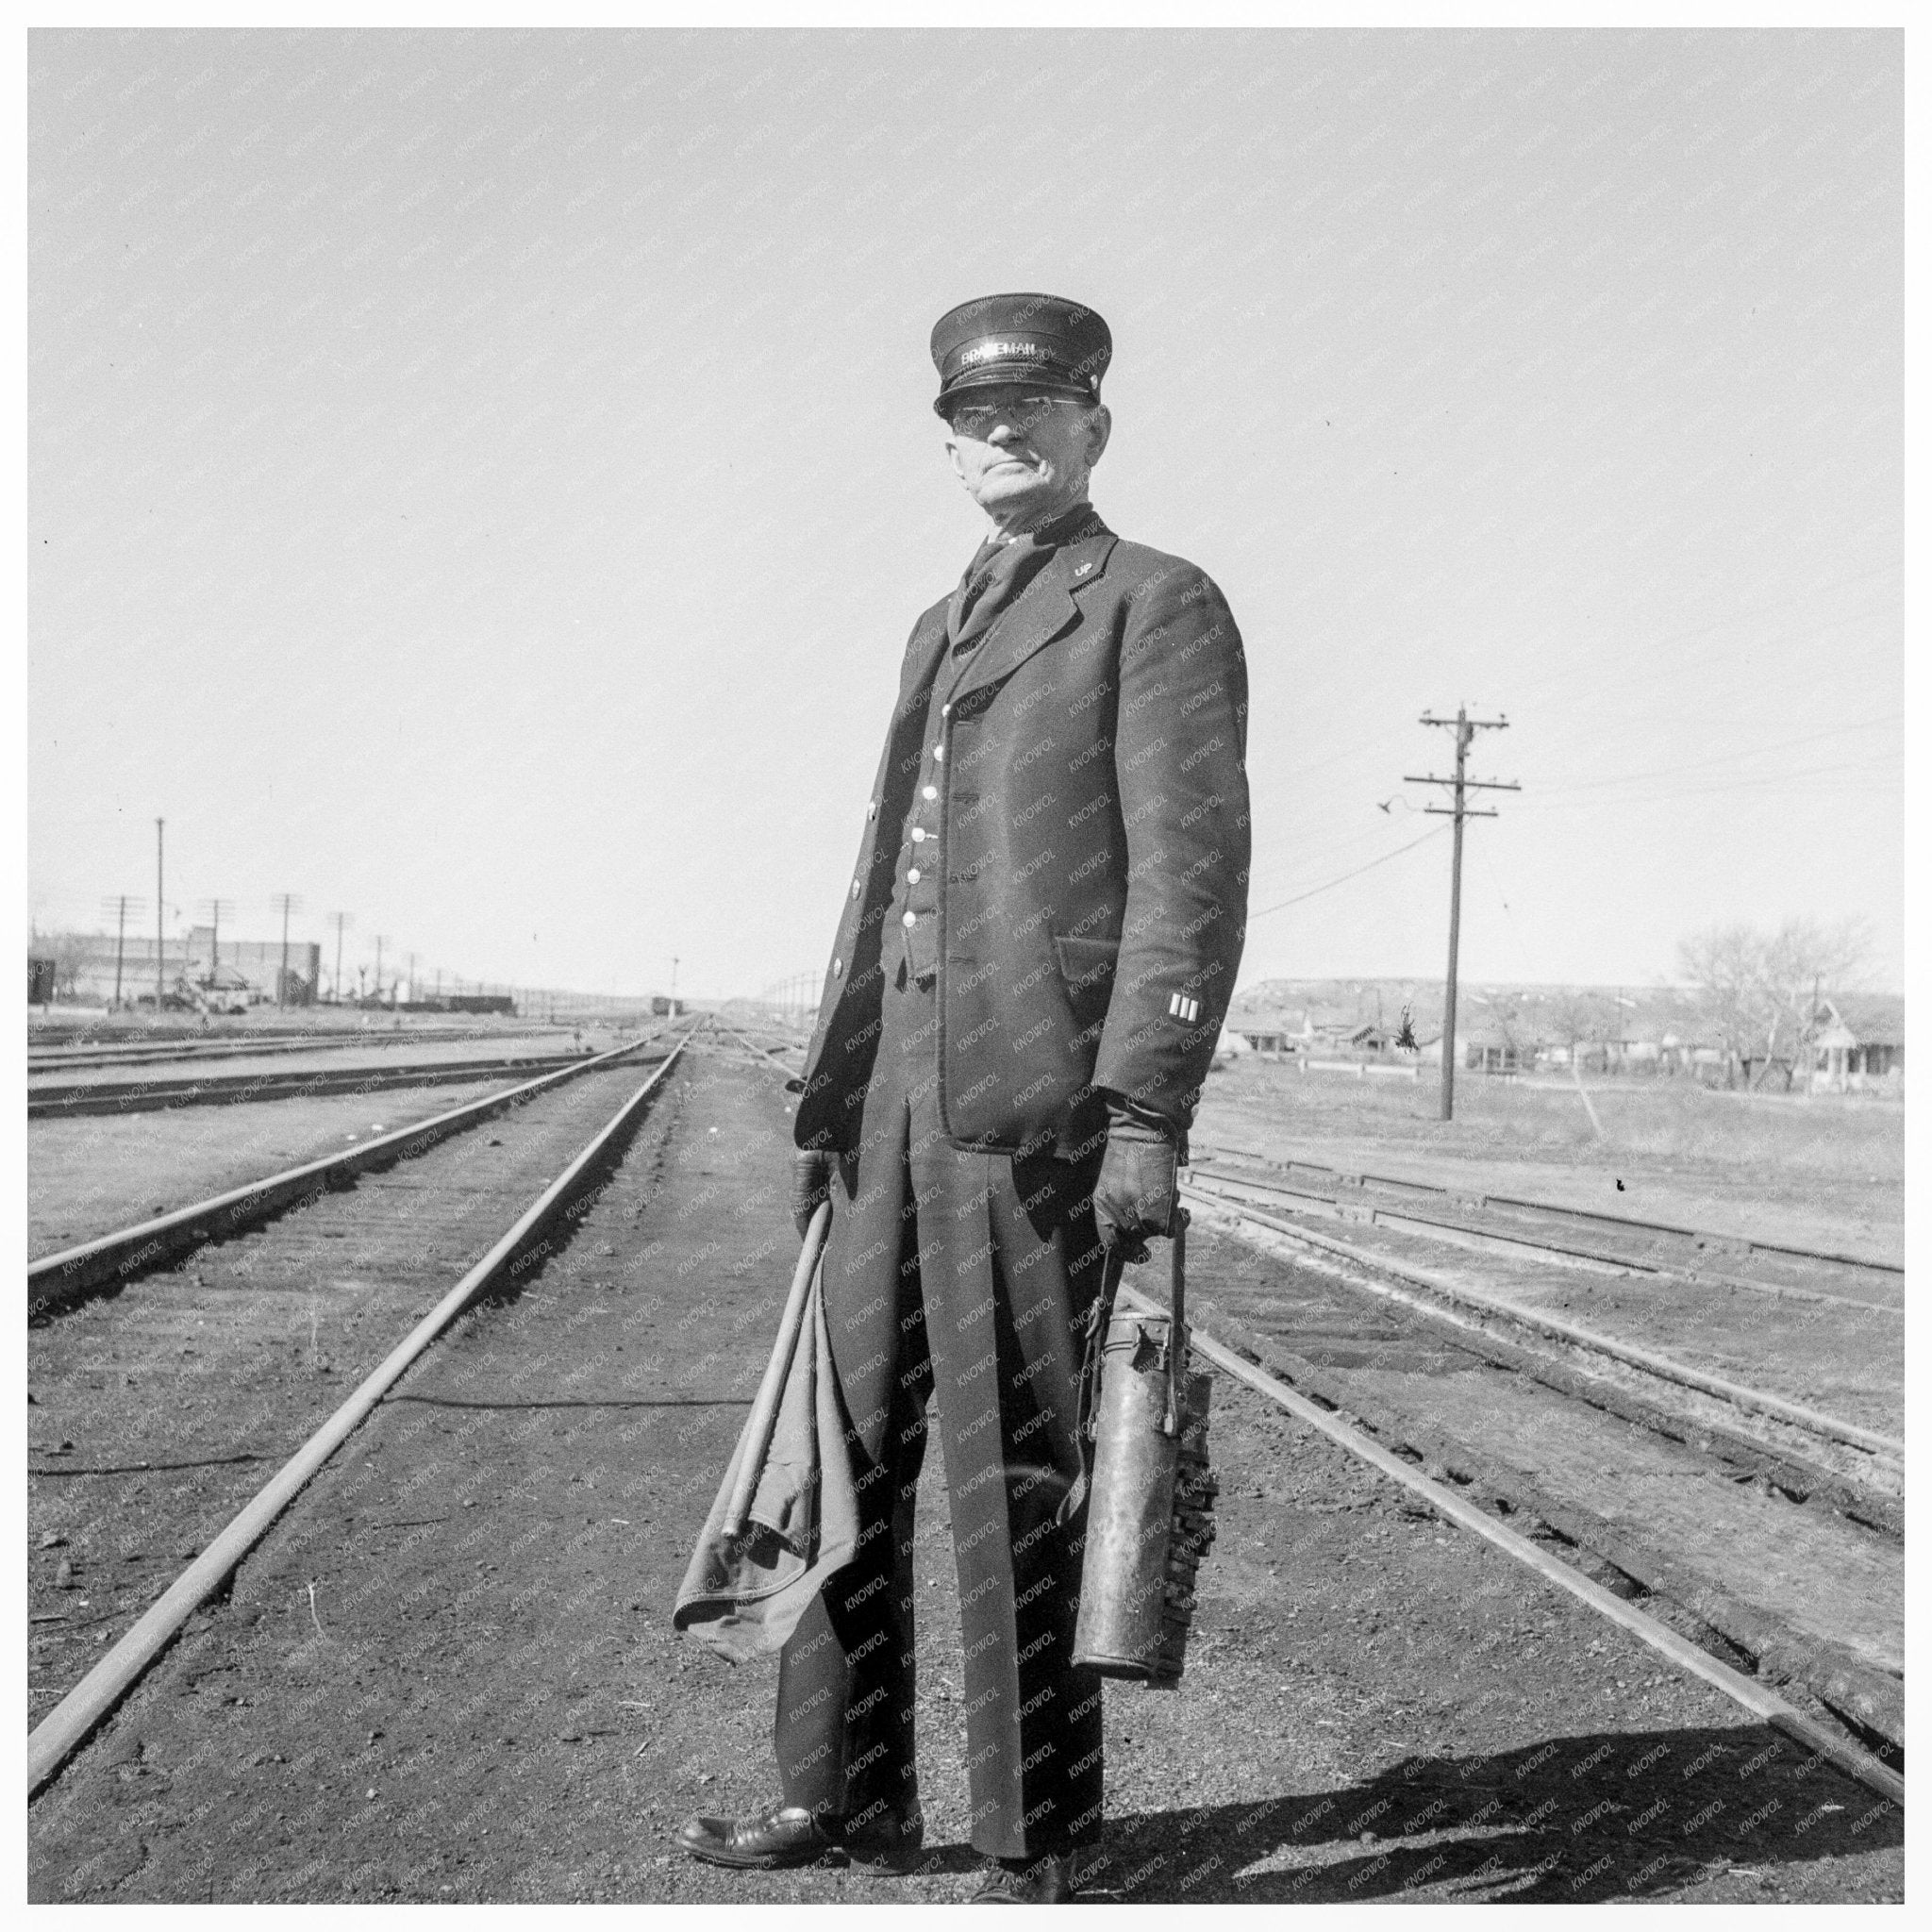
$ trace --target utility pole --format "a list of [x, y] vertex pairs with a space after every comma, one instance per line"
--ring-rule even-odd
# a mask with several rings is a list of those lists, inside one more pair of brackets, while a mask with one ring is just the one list
[[278, 1008], [286, 1008], [289, 941], [289, 920], [291, 909], [299, 909], [301, 902], [299, 895], [281, 893], [275, 895], [272, 903], [280, 913], [282, 920], [281, 952], [276, 1002]]
[[1425, 725], [1455, 729], [1455, 772], [1453, 777], [1406, 775], [1404, 782], [1453, 786], [1454, 808], [1425, 808], [1426, 814], [1451, 816], [1454, 821], [1451, 901], [1443, 1027], [1440, 1117], [1444, 1122], [1453, 1120], [1459, 934], [1459, 912], [1464, 819], [1471, 817], [1499, 815], [1493, 810], [1477, 809], [1465, 805], [1466, 791], [1477, 789], [1520, 791], [1520, 784], [1473, 780], [1466, 775], [1466, 758], [1476, 730], [1507, 728], [1507, 717], [1489, 720], [1470, 719], [1462, 706], [1453, 720], [1424, 713], [1420, 721]]
[[670, 997], [672, 1017], [675, 1017], [678, 1010], [676, 1001], [676, 984], [679, 960], [677, 956], [674, 956]]
[[117, 919], [116, 974], [112, 1007], [117, 1010], [122, 1003], [125, 921], [130, 907], [138, 907], [139, 899], [124, 893], [105, 902], [103, 906], [114, 908]]
[[376, 952], [375, 976], [375, 996], [379, 1006], [382, 998], [382, 953], [387, 936], [377, 935], [375, 939]]
[[162, 891], [163, 876], [163, 819], [158, 817], [156, 821], [157, 830], [157, 982], [156, 1015], [158, 1022], [161, 1014], [164, 995], [164, 904]]
[[351, 920], [351, 916], [343, 911], [335, 911], [326, 916], [334, 923], [336, 930], [336, 942], [334, 973], [332, 981], [334, 1001], [339, 1006], [341, 1002], [341, 948], [343, 928]]
[[214, 986], [218, 977], [219, 951], [219, 921], [225, 906], [232, 912], [235, 903], [216, 897], [201, 902], [211, 913], [211, 943], [210, 986]]

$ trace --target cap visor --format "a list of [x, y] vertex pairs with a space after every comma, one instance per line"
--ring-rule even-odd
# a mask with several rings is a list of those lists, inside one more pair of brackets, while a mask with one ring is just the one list
[[1098, 402], [1097, 391], [1072, 378], [1055, 374], [1046, 374], [1009, 369], [974, 370], [955, 379], [943, 388], [934, 403], [935, 411], [943, 415], [954, 403], [975, 391], [998, 388], [1021, 388], [1085, 402]]

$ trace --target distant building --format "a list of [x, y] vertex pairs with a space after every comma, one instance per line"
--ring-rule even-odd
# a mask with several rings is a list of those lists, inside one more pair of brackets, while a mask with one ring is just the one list
[[[1496, 1074], [1569, 1074], [1572, 1068], [1599, 1076], [1653, 1079], [1682, 1077], [1711, 1084], [1749, 1086], [1763, 1076], [1764, 1062], [1721, 1038], [1704, 998], [1691, 987], [1541, 986], [1464, 982], [1458, 1005], [1456, 1060], [1461, 1070]], [[1302, 1058], [1317, 1065], [1415, 1064], [1419, 1055], [1394, 1046], [1395, 1027], [1387, 1018], [1407, 1009], [1422, 1065], [1441, 1066], [1441, 981], [1274, 981], [1243, 988], [1232, 1003], [1225, 1025], [1262, 1055]], [[1844, 995], [1822, 1004], [1807, 1058], [1791, 1074], [1792, 1084], [1814, 1092], [1902, 1092], [1904, 1074], [1904, 1001], [1895, 995]], [[1790, 1067], [1792, 1033], [1781, 1032], [1779, 1072]]]
[[[193, 927], [185, 939], [169, 937], [162, 946], [159, 975], [170, 992], [180, 983], [219, 993], [225, 1003], [275, 1001], [283, 954], [281, 941], [221, 941], [217, 972], [209, 926]], [[108, 1005], [115, 997], [117, 940], [112, 933], [61, 935], [48, 945], [60, 958], [58, 996], [81, 1005]], [[145, 995], [152, 1004], [157, 981], [156, 939], [129, 932], [120, 942], [120, 991], [124, 1005]], [[281, 993], [286, 1004], [306, 1005], [314, 999], [320, 974], [321, 948], [315, 942], [291, 941], [287, 951], [289, 976]]]
[[1278, 1028], [1259, 1028], [1241, 1026], [1229, 1029], [1254, 1052], [1278, 1057], [1293, 1050], [1291, 1035]]
[[1822, 1001], [1822, 1028], [1813, 1038], [1809, 1088], [1813, 1091], [1902, 1091], [1904, 1076], [1904, 1000], [1846, 995], [1840, 1000]]

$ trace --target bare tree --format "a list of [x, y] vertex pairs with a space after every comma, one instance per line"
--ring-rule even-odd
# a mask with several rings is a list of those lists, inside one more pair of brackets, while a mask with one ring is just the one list
[[1731, 1084], [1739, 1061], [1748, 1059], [1764, 1023], [1764, 938], [1756, 928], [1741, 923], [1711, 926], [1679, 942], [1678, 969], [1698, 991], [1699, 1019], [1703, 1029], [1724, 1055], [1726, 1085]]
[[1679, 942], [1679, 970], [1698, 991], [1701, 1022], [1725, 1055], [1727, 1083], [1739, 1063], [1757, 1063], [1750, 1083], [1757, 1088], [1775, 1065], [1782, 1070], [1787, 1090], [1807, 1058], [1819, 1027], [1820, 999], [1852, 990], [1867, 969], [1871, 951], [1868, 929], [1857, 919], [1826, 924], [1811, 918], [1792, 917], [1773, 933], [1740, 923], [1712, 926]]
[[1612, 1036], [1612, 1013], [1603, 995], [1587, 989], [1567, 989], [1553, 996], [1545, 1018], [1551, 1034], [1567, 1046], [1573, 1066], [1576, 1065], [1582, 1046], [1602, 1043]]
[[1771, 1014], [1766, 1035], [1765, 1072], [1774, 1063], [1784, 1067], [1787, 1091], [1796, 1072], [1809, 1065], [1813, 1041], [1822, 1027], [1821, 999], [1852, 991], [1869, 969], [1871, 941], [1863, 922], [1846, 919], [1827, 924], [1811, 918], [1788, 919], [1764, 946], [1764, 998]]

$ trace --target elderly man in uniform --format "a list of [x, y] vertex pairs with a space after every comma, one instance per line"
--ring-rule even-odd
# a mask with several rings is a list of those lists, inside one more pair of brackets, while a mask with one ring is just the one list
[[824, 1585], [782, 1649], [774, 1737], [783, 1796], [762, 1815], [689, 1820], [677, 1842], [713, 1864], [773, 1869], [836, 1856], [867, 1872], [911, 1870], [924, 1840], [914, 1764], [913, 1506], [931, 1409], [941, 1440], [961, 1606], [972, 1844], [993, 1862], [976, 1897], [984, 1902], [1062, 1902], [1074, 1896], [1076, 1854], [1099, 1841], [1102, 1817], [1102, 1682], [1072, 1662], [1084, 1514], [1063, 1507], [1083, 1468], [1077, 1415], [1084, 1328], [1109, 1244], [1137, 1261], [1170, 1225], [1187, 1130], [1230, 996], [1242, 945], [1250, 840], [1244, 762], [1246, 688], [1241, 641], [1222, 592], [1191, 562], [1116, 538], [1087, 499], [1111, 425], [1099, 394], [1112, 339], [1094, 311], [1053, 296], [1006, 293], [952, 309], [931, 336], [950, 463], [990, 526], [958, 585], [915, 623], [803, 1077], [795, 1125], [799, 1227], [831, 1192], [824, 1293], [863, 1522], [857, 1557]]

